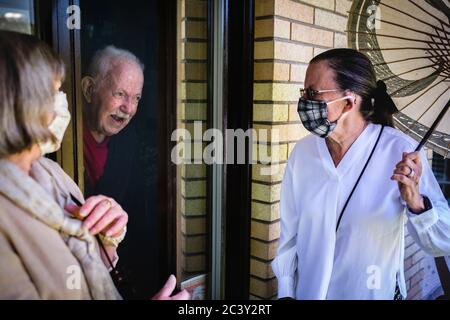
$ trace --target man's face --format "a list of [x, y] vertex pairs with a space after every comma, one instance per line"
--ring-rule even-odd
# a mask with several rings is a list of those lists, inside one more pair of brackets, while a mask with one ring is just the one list
[[139, 66], [132, 62], [123, 61], [113, 65], [106, 77], [98, 83], [92, 95], [91, 112], [93, 118], [91, 123], [94, 127], [92, 129], [102, 135], [109, 136], [119, 133], [130, 121], [135, 114], [137, 110], [138, 103], [141, 97], [144, 80], [143, 74]]

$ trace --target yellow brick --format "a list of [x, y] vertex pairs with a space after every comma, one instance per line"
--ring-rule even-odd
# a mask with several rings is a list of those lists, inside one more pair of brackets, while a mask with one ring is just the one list
[[181, 106], [181, 119], [186, 120], [207, 120], [207, 104], [205, 103], [182, 103]]
[[269, 185], [257, 183], [252, 183], [252, 199], [268, 202], [272, 203], [280, 200], [280, 184]]
[[306, 74], [307, 66], [308, 65], [303, 65], [291, 64], [290, 69], [290, 81], [300, 82], [304, 82]]
[[309, 23], [313, 23], [313, 17], [314, 11], [313, 7], [295, 2], [291, 0], [275, 0], [275, 15], [276, 15], [292, 19]]
[[288, 60], [298, 62], [309, 63], [313, 56], [313, 47], [304, 46], [300, 44], [289, 43], [287, 42], [275, 41], [274, 46], [273, 54], [275, 59]]
[[275, 278], [270, 280], [265, 281], [255, 278], [251, 277], [250, 280], [250, 293], [251, 293], [265, 299], [269, 299], [276, 295], [277, 289], [277, 283]]
[[301, 124], [266, 125], [256, 124], [253, 126], [256, 131], [255, 141], [262, 142], [270, 142], [275, 143], [290, 142], [297, 141], [307, 135], [308, 133]]
[[206, 258], [204, 254], [198, 254], [200, 255], [195, 255], [183, 256], [182, 259], [182, 267], [184, 271], [189, 272], [202, 272], [205, 270], [206, 264]]
[[253, 146], [253, 160], [266, 164], [277, 163], [281, 161], [287, 161], [287, 144], [258, 144], [254, 143]]
[[290, 104], [289, 107], [289, 121], [300, 121], [299, 115], [297, 110], [298, 108], [298, 104]]
[[297, 41], [328, 47], [333, 47], [333, 32], [320, 29], [312, 27], [299, 24], [292, 24], [292, 32], [291, 39]]
[[251, 258], [250, 261], [250, 272], [251, 274], [263, 279], [271, 279], [275, 276], [273, 272], [271, 267], [270, 262], [262, 262], [262, 261]]
[[347, 37], [345, 34], [335, 33], [334, 40], [334, 47], [337, 48], [347, 48], [348, 46]]
[[254, 83], [254, 100], [267, 101], [284, 101], [288, 102], [293, 101], [297, 101], [299, 98], [299, 91], [300, 87], [298, 84], [282, 83]]
[[283, 63], [266, 63], [256, 62], [254, 65], [254, 80], [266, 80], [285, 81], [289, 81], [289, 64]]
[[269, 18], [271, 19], [255, 20], [255, 38], [259, 38], [276, 37], [288, 39], [290, 38], [290, 22], [282, 20], [275, 18]]
[[207, 80], [207, 64], [205, 63], [183, 63], [181, 70], [183, 70], [183, 80]]
[[184, 83], [186, 95], [184, 99], [207, 100], [207, 84], [205, 83], [197, 83], [187, 82], [189, 83]]
[[270, 104], [254, 104], [253, 111], [253, 121], [266, 121], [271, 122], [284, 121], [288, 121], [288, 108], [286, 105]]
[[274, 42], [272, 41], [255, 41], [254, 44], [254, 58], [257, 59], [273, 59], [274, 57]]
[[206, 197], [206, 181], [186, 181], [182, 180], [181, 185], [181, 192], [183, 196], [188, 197]]
[[[200, 122], [200, 124], [193, 123], [189, 122], [191, 123], [186, 123], [184, 124], [184, 128], [188, 131], [190, 135], [190, 139], [201, 140], [203, 139], [203, 135], [204, 133], [207, 129], [207, 127], [205, 123]], [[195, 132], [196, 128], [197, 125], [200, 128], [196, 130], [200, 131], [197, 133]], [[194, 136], [197, 134], [199, 136]], [[187, 137], [186, 140], [189, 140]]]
[[202, 177], [206, 178], [206, 165], [202, 164], [185, 164], [187, 165], [182, 165], [181, 174], [183, 178], [202, 178]]
[[277, 251], [278, 245], [278, 241], [269, 242], [265, 242], [254, 239], [251, 239], [250, 246], [251, 255], [261, 259], [269, 261], [273, 259], [274, 259], [275, 256]]
[[255, 23], [255, 38], [260, 38], [273, 37], [274, 35], [274, 20], [272, 19], [264, 19], [262, 20], [256, 20]]
[[349, 11], [350, 11], [352, 5], [352, 1], [350, 0], [336, 0], [336, 11], [340, 13], [345, 15], [349, 15]]
[[181, 207], [181, 210], [184, 215], [189, 216], [205, 215], [207, 211], [206, 206], [206, 200], [204, 199], [181, 199], [180, 203]]
[[198, 0], [184, 0], [184, 13], [182, 10], [182, 17], [197, 18], [206, 18], [207, 16], [207, 3], [206, 1]]
[[[273, 164], [272, 165], [256, 164], [252, 165], [252, 179], [255, 180], [267, 182], [281, 182], [283, 177], [286, 165], [287, 164]], [[288, 152], [290, 152], [290, 144], [288, 144]]]
[[316, 56], [328, 50], [329, 49], [318, 48], [314, 48], [314, 56]]
[[315, 19], [314, 21], [316, 25], [338, 31], [343, 32], [346, 30], [347, 22], [347, 18], [343, 17], [340, 15], [319, 9], [315, 9]]
[[189, 236], [191, 237], [182, 236], [181, 240], [182, 246], [182, 251], [186, 253], [195, 253], [204, 252], [206, 247], [206, 236], [202, 235], [200, 236]]
[[181, 59], [198, 60], [206, 60], [207, 58], [207, 44], [203, 42], [186, 42], [188, 43], [183, 43], [184, 49], [184, 55]]
[[255, 221], [251, 221], [251, 237], [262, 240], [266, 241], [270, 241], [278, 239], [280, 235], [280, 226], [279, 222], [275, 222], [270, 224], [263, 223]]
[[255, 3], [255, 15], [256, 17], [272, 15], [274, 14], [274, 0], [256, 0]]
[[270, 204], [266, 204], [257, 202], [252, 202], [252, 207], [251, 212], [252, 218], [254, 218], [260, 220], [271, 222], [280, 218], [279, 207], [279, 203]]
[[333, 11], [334, 9], [334, 0], [302, 0], [302, 2], [312, 5], [315, 7], [318, 7], [328, 9]]
[[197, 217], [193, 218], [189, 218], [181, 217], [181, 230], [183, 234], [188, 235], [193, 235], [204, 234], [206, 231], [206, 221], [204, 217], [198, 218]]
[[186, 21], [186, 20], [182, 22], [182, 29], [184, 29], [184, 33], [182, 33], [182, 38], [190, 38], [203, 39], [207, 39], [207, 22], [205, 21]]
[[275, 101], [297, 101], [299, 98], [299, 85], [295, 84], [274, 83], [273, 86], [273, 95], [272, 99]]

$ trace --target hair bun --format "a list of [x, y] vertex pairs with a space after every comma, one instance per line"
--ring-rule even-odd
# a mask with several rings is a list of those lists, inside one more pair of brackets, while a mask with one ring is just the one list
[[384, 81], [382, 80], [378, 80], [377, 83], [377, 91], [380, 93], [386, 93], [387, 91], [387, 87]]
[[390, 96], [387, 91], [387, 87], [384, 81], [378, 79], [377, 84], [377, 85], [374, 96], [375, 101], [374, 105], [375, 109], [375, 113], [386, 113], [390, 115], [394, 114], [398, 112], [398, 110], [395, 104]]

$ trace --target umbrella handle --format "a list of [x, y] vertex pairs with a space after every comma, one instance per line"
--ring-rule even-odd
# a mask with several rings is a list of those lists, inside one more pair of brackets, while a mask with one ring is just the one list
[[416, 152], [421, 150], [422, 148], [430, 137], [432, 133], [433, 133], [437, 126], [444, 116], [448, 110], [450, 106], [450, 100], [449, 100], [434, 122], [419, 144], [415, 150]]

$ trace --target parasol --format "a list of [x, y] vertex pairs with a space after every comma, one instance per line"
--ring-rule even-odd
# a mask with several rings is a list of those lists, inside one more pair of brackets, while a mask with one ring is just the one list
[[373, 62], [378, 79], [383, 79], [388, 88], [388, 92], [396, 104], [400, 112], [394, 116], [396, 127], [420, 142], [418, 146], [418, 151], [424, 144], [446, 158], [450, 156], [450, 115], [448, 111], [450, 103], [450, 4], [448, 0], [355, 0], [349, 13], [348, 33], [350, 46], [366, 54]]

